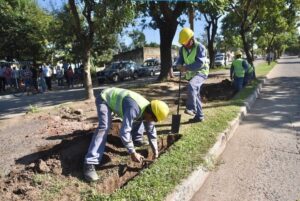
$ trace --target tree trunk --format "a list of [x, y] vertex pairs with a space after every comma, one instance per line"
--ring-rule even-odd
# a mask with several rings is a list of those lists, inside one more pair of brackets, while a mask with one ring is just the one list
[[85, 88], [86, 95], [86, 99], [93, 99], [94, 97], [92, 82], [90, 70], [91, 63], [90, 65], [91, 53], [91, 49], [92, 48], [86, 47], [84, 51], [83, 57], [84, 75], [84, 79], [83, 83]]
[[[205, 14], [204, 16], [206, 21], [208, 24], [207, 28], [206, 28], [208, 44], [208, 50], [210, 62], [210, 68], [214, 68], [215, 64], [215, 52], [214, 45], [215, 37], [217, 33], [218, 25], [218, 21], [219, 17], [215, 17], [215, 16], [209, 14]], [[209, 15], [209, 19], [208, 17]]]
[[160, 40], [161, 40], [160, 44], [161, 70], [160, 74], [158, 78], [158, 81], [162, 81], [166, 79], [167, 79], [168, 73], [169, 72], [171, 67], [172, 67], [172, 60], [171, 51], [172, 41], [174, 37], [177, 27], [177, 21], [176, 24], [167, 24], [169, 25], [165, 24], [165, 25], [160, 27], [159, 32], [160, 30]]
[[215, 53], [213, 45], [213, 42], [210, 42], [209, 40], [208, 45], [208, 49], [210, 64], [209, 64], [211, 69], [214, 68], [215, 64]]
[[246, 33], [241, 27], [240, 33], [242, 40], [244, 49], [247, 59], [248, 63], [253, 66], [253, 62], [252, 57], [250, 51], [249, 45], [247, 41], [246, 40]]
[[188, 11], [189, 15], [189, 19], [190, 29], [194, 31], [194, 12], [192, 7], [189, 7]]

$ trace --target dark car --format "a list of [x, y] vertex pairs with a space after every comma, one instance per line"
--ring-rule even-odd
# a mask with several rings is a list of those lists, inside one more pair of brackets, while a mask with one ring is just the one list
[[102, 71], [97, 72], [97, 78], [99, 83], [103, 83], [103, 82], [108, 80], [113, 82], [117, 82], [121, 80], [128, 78], [136, 79], [138, 76], [137, 70], [139, 65], [132, 61], [121, 61], [119, 62], [114, 62], [109, 65], [110, 66], [106, 68]]
[[154, 75], [158, 72], [160, 72], [160, 64], [158, 60], [156, 59], [148, 59], [144, 61], [143, 65], [138, 68], [138, 75], [141, 76], [156, 76]]

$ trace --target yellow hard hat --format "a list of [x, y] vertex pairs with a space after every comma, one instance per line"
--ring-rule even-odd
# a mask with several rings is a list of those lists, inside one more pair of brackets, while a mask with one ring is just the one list
[[238, 51], [235, 52], [235, 56], [236, 56], [240, 55], [241, 57], [242, 53], [239, 49]]
[[158, 100], [152, 100], [151, 103], [151, 107], [152, 111], [155, 116], [157, 120], [157, 121], [161, 121], [165, 119], [168, 115], [169, 111], [169, 107], [168, 106], [165, 102]]
[[194, 32], [189, 28], [183, 28], [180, 33], [179, 36], [179, 43], [183, 45], [187, 43], [194, 35]]

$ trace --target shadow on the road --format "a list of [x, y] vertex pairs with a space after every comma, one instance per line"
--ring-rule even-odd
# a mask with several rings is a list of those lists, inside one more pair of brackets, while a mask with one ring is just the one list
[[278, 78], [269, 79], [264, 86], [261, 95], [255, 103], [255, 107], [250, 110], [250, 115], [246, 116], [245, 120], [249, 123], [260, 123], [264, 127], [268, 129], [275, 129], [273, 128], [286, 129], [291, 130], [291, 133], [295, 133], [295, 129], [299, 131], [300, 127], [293, 123], [300, 121], [300, 104], [299, 106], [300, 98], [300, 77], [280, 77]]

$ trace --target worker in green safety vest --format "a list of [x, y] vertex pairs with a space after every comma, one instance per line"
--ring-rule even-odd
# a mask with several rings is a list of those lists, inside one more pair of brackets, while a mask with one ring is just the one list
[[248, 64], [248, 69], [245, 73], [243, 86], [245, 86], [254, 79], [254, 67], [250, 64]]
[[100, 164], [103, 155], [108, 133], [111, 126], [111, 113], [113, 112], [123, 119], [122, 124], [119, 134], [123, 144], [127, 149], [133, 161], [138, 162], [142, 162], [143, 156], [136, 152], [134, 145], [135, 145], [134, 140], [143, 140], [143, 131], [137, 132], [133, 130], [133, 126], [134, 122], [141, 122], [141, 126], [135, 127], [138, 129], [145, 129], [147, 134], [149, 143], [152, 149], [154, 158], [158, 158], [157, 132], [154, 126], [154, 122], [161, 121], [168, 117], [169, 109], [165, 102], [158, 100], [153, 100], [150, 102], [138, 93], [126, 89], [116, 88], [106, 88], [96, 98], [96, 104], [99, 124], [93, 136], [87, 153], [84, 162], [84, 176], [87, 181], [95, 181], [99, 179], [94, 166]]
[[189, 80], [188, 87], [188, 97], [187, 97], [185, 113], [195, 117], [188, 121], [192, 123], [196, 122], [200, 122], [204, 120], [204, 115], [202, 109], [201, 99], [200, 94], [200, 90], [202, 85], [207, 78], [209, 73], [209, 66], [207, 62], [206, 48], [201, 44], [194, 39], [194, 33], [191, 29], [187, 28], [183, 28], [179, 35], [179, 42], [182, 46], [179, 51], [179, 56], [177, 61], [177, 65], [178, 65], [181, 72], [186, 72], [185, 79]]
[[248, 69], [248, 65], [247, 61], [241, 58], [242, 54], [242, 52], [238, 50], [238, 51], [235, 52], [235, 59], [232, 63], [230, 71], [230, 77], [232, 81], [232, 78], [234, 82], [233, 83], [234, 87], [237, 92], [241, 90], [243, 88], [245, 73]]

